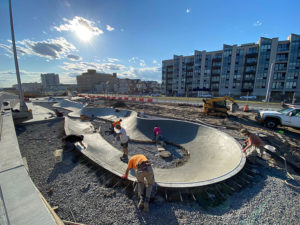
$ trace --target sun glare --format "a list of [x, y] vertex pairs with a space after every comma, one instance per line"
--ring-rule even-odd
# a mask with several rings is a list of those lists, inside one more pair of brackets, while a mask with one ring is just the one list
[[83, 41], [85, 42], [89, 42], [91, 39], [93, 35], [93, 34], [89, 29], [89, 28], [83, 25], [79, 24], [76, 27], [75, 32], [78, 38]]

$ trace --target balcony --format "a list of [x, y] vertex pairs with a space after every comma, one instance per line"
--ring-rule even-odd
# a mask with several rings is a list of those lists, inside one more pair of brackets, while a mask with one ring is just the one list
[[244, 77], [243, 81], [246, 81], [249, 82], [247, 81], [251, 82], [255, 80], [255, 76], [250, 76], [252, 77]]
[[247, 62], [246, 61], [245, 66], [252, 66], [257, 65], [257, 61], [253, 61], [251, 62]]
[[258, 56], [258, 52], [250, 52], [246, 54], [246, 57], [251, 57]]
[[253, 87], [242, 87], [241, 90], [243, 92], [252, 92], [253, 91]]
[[256, 72], [256, 70], [249, 70], [247, 71], [245, 70], [244, 74], [255, 74]]

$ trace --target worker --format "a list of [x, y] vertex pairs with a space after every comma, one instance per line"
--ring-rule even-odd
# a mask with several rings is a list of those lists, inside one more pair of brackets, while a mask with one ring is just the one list
[[[145, 212], [149, 212], [149, 203], [153, 185], [154, 185], [155, 180], [154, 179], [154, 175], [153, 170], [151, 164], [144, 155], [135, 155], [130, 158], [130, 159], [128, 163], [128, 166], [125, 173], [122, 177], [122, 179], [127, 179], [130, 168], [136, 170], [136, 176], [138, 184], [138, 195], [139, 199], [138, 208], [141, 209], [143, 208]], [[146, 189], [145, 191], [145, 187], [146, 185]]]
[[153, 140], [155, 140], [157, 142], [161, 140], [161, 131], [159, 127], [157, 126], [159, 125], [155, 125], [154, 128], [153, 132], [154, 136]]
[[248, 137], [246, 141], [243, 143], [247, 144], [246, 147], [244, 147], [242, 151], [246, 153], [247, 159], [252, 163], [259, 163], [257, 159], [257, 156], [261, 158], [264, 152], [264, 142], [256, 135], [252, 133], [251, 133], [246, 129], [242, 129], [240, 132], [244, 135]]
[[79, 142], [80, 145], [85, 149], [86, 149], [86, 147], [83, 143], [82, 140], [83, 142], [84, 136], [82, 135], [76, 135], [73, 134], [65, 136], [62, 138], [63, 142], [65, 142], [66, 147], [71, 144], [72, 144], [72, 148], [74, 148], [74, 144], [77, 142]]
[[122, 119], [120, 119], [112, 123], [112, 127], [115, 128], [117, 124], [118, 125], [119, 124], [120, 125], [122, 121]]
[[127, 162], [128, 160], [128, 141], [129, 139], [127, 135], [126, 131], [123, 127], [122, 128], [120, 124], [117, 124], [116, 127], [117, 131], [118, 129], [119, 131], [116, 135], [115, 139], [116, 141], [119, 136], [120, 138], [121, 145], [123, 148], [123, 155], [124, 156], [120, 157], [121, 161]]

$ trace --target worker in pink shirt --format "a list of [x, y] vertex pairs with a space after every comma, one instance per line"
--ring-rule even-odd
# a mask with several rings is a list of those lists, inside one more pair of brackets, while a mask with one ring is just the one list
[[153, 140], [157, 141], [156, 142], [161, 140], [161, 131], [159, 127], [157, 126], [159, 125], [155, 125], [153, 132], [154, 136]]
[[240, 132], [244, 135], [247, 136], [247, 140], [243, 142], [248, 145], [245, 146], [242, 151], [245, 152], [247, 159], [252, 163], [260, 163], [257, 161], [259, 161], [257, 157], [262, 158], [262, 157], [264, 153], [264, 142], [256, 135], [250, 132], [246, 129], [242, 129]]

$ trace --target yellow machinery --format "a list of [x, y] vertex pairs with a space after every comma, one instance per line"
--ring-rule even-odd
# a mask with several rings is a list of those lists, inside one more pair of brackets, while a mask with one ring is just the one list
[[[227, 112], [228, 112], [229, 109], [232, 112], [235, 112], [238, 108], [238, 104], [236, 103], [235, 102], [233, 98], [228, 96], [223, 96], [225, 97], [218, 97], [207, 99], [203, 99], [204, 104], [203, 105], [203, 112], [209, 115], [220, 116], [228, 116]], [[227, 105], [226, 101], [231, 101], [230, 108], [227, 107]]]

